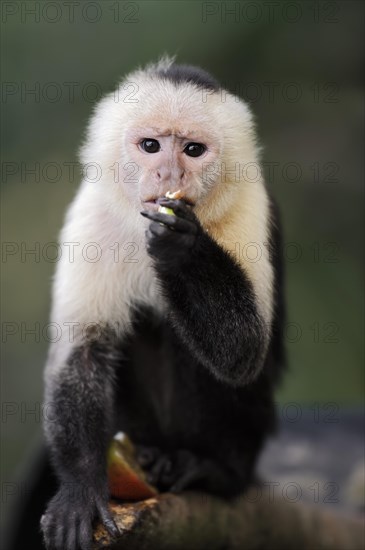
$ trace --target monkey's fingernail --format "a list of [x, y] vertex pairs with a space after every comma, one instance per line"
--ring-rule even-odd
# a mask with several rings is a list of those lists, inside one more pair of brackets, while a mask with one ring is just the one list
[[145, 217], [148, 217], [148, 212], [144, 211], [141, 211], [140, 214]]
[[111, 536], [116, 538], [121, 535], [121, 531], [120, 530], [113, 520], [108, 520], [103, 523]]

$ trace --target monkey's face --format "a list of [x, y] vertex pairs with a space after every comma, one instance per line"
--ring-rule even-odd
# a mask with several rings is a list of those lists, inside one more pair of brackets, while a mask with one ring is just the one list
[[232, 207], [244, 175], [240, 164], [256, 162], [256, 149], [250, 113], [246, 105], [228, 93], [222, 99], [220, 94], [207, 92], [187, 83], [177, 86], [166, 80], [146, 77], [137, 73], [132, 80], [136, 91], [134, 100], [129, 102], [130, 90], [127, 84], [122, 83], [117, 95], [109, 94], [99, 104], [88, 130], [88, 139], [81, 151], [81, 163], [97, 164], [101, 169], [103, 188], [108, 195], [109, 204], [118, 212], [118, 205], [126, 204], [132, 213], [137, 215], [141, 209], [157, 209], [156, 199], [165, 195], [167, 191], [175, 192], [179, 189], [185, 201], [196, 206], [195, 211], [201, 221], [215, 221]]
[[[194, 206], [208, 192], [219, 154], [219, 144], [205, 132], [195, 124], [186, 129], [173, 127], [172, 125], [160, 126], [147, 126], [131, 128], [126, 134], [126, 150], [129, 161], [124, 167], [123, 185], [126, 193], [132, 202], [140, 207], [151, 209], [157, 209], [156, 199], [165, 195], [167, 191], [173, 192], [180, 190], [184, 200]], [[133, 169], [134, 181], [130, 181], [131, 168]]]

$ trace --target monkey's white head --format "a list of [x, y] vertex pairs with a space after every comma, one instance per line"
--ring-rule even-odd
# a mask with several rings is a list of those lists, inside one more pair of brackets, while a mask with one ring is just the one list
[[231, 205], [242, 182], [240, 166], [248, 162], [257, 162], [256, 147], [251, 116], [245, 103], [227, 92], [223, 93], [217, 82], [206, 72], [194, 67], [174, 64], [173, 59], [165, 58], [158, 63], [127, 75], [115, 92], [105, 97], [97, 106], [89, 127], [86, 142], [81, 151], [81, 163], [97, 163], [101, 176], [100, 181], [92, 185], [105, 185], [105, 191], [116, 204], [120, 201], [127, 202], [130, 208], [137, 211], [148, 208], [156, 208], [155, 200], [169, 192], [180, 190], [184, 199], [195, 207], [197, 215], [202, 219], [218, 219]]

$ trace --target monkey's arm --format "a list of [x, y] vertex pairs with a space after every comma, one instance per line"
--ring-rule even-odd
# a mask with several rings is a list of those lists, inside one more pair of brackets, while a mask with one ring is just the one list
[[59, 491], [49, 503], [41, 522], [46, 546], [53, 550], [61, 550], [79, 548], [87, 548], [92, 537], [92, 521], [99, 518], [112, 536], [116, 536], [119, 532], [108, 509], [108, 490], [106, 472], [106, 449], [111, 436], [113, 395], [112, 385], [113, 371], [109, 354], [96, 342], [88, 342], [76, 349], [62, 367], [48, 371], [46, 393], [48, 415], [44, 424], [53, 462], [60, 484]]
[[157, 273], [168, 301], [174, 325], [187, 345], [197, 358], [219, 378], [231, 384], [243, 385], [255, 378], [261, 368], [267, 346], [267, 335], [265, 324], [259, 314], [256, 300], [251, 282], [236, 262], [204, 231], [192, 210], [183, 201], [160, 199], [159, 203], [174, 210], [176, 216], [159, 213], [143, 212], [145, 216], [152, 220], [147, 235], [148, 252], [154, 259]]

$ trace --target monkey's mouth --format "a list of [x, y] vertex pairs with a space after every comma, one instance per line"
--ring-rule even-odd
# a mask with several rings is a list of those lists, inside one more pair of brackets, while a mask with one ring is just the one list
[[143, 201], [142, 202], [143, 206], [147, 209], [155, 211], [157, 211], [159, 207], [159, 206], [157, 202], [156, 203], [157, 199], [149, 199], [151, 200]]
[[[157, 202], [159, 198], [166, 198], [164, 197], [155, 197], [157, 198], [152, 198], [142, 202], [144, 206], [151, 210], [155, 210], [157, 211], [160, 205]], [[182, 196], [181, 200], [182, 200], [188, 204], [189, 206], [194, 207], [195, 203], [190, 199]]]

